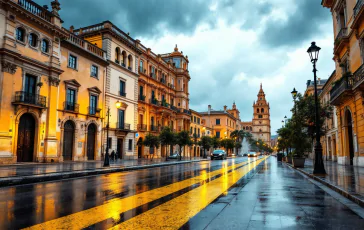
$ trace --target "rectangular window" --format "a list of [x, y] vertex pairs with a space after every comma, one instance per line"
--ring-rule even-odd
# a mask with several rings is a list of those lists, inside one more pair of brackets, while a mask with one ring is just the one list
[[258, 118], [263, 118], [263, 116], [262, 115], [258, 115]]
[[194, 117], [194, 123], [196, 123], [196, 117], [194, 115], [193, 119]]
[[91, 76], [97, 78], [98, 78], [98, 67], [94, 65], [92, 65], [91, 68]]
[[220, 125], [220, 119], [216, 119], [216, 125]]
[[197, 118], [197, 123], [200, 124], [200, 118]]
[[74, 55], [69, 55], [69, 59], [68, 64], [69, 67], [75, 69], [77, 68], [77, 57], [73, 56]]
[[90, 98], [90, 105], [89, 114], [94, 115], [96, 114], [97, 104], [97, 96], [93, 95], [91, 95]]
[[125, 89], [125, 82], [121, 80], [120, 81], [120, 86], [119, 84], [120, 90], [120, 96], [124, 96], [125, 97], [126, 96]]
[[67, 110], [74, 111], [75, 103], [75, 97], [76, 91], [73, 89], [67, 88], [66, 103], [66, 107], [65, 109]]
[[220, 138], [220, 131], [216, 131], [216, 137], [219, 138]]
[[124, 129], [125, 112], [124, 110], [123, 110], [119, 110], [118, 115], [118, 128], [120, 129]]
[[129, 139], [128, 146], [128, 150], [131, 151], [132, 151], [133, 140], [131, 139]]
[[25, 77], [25, 81], [24, 90], [26, 94], [31, 95], [36, 94], [36, 77], [32, 76], [27, 74]]

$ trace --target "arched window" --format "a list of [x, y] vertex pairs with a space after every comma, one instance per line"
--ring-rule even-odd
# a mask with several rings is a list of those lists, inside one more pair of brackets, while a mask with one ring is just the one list
[[125, 51], [122, 51], [121, 56], [122, 60], [121, 58], [121, 63], [123, 67], [126, 67], [126, 61], [127, 55]]
[[141, 72], [143, 73], [144, 71], [143, 62], [144, 61], [140, 60], [140, 65], [139, 69], [140, 67], [139, 72]]
[[130, 54], [128, 57], [128, 69], [131, 70], [132, 70], [132, 57]]
[[24, 42], [25, 40], [25, 29], [24, 29], [20, 27], [19, 26], [16, 30], [16, 39], [19, 41]]
[[264, 113], [264, 108], [262, 108], [261, 111], [261, 113]]
[[119, 64], [120, 64], [120, 49], [118, 46], [115, 50], [115, 62]]
[[49, 52], [49, 43], [46, 39], [42, 39], [41, 48], [42, 52], [47, 53]]
[[257, 113], [259, 113], [259, 108], [257, 108]]
[[29, 45], [33, 47], [37, 47], [38, 40], [38, 36], [36, 34], [32, 33], [30, 33], [29, 36]]

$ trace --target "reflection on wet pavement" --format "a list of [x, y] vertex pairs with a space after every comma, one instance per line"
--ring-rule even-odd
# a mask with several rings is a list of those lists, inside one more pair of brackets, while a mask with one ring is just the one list
[[271, 157], [270, 159], [265, 162], [262, 170], [253, 177], [245, 186], [233, 191], [236, 196], [228, 202], [223, 202], [227, 199], [222, 197], [195, 216], [183, 229], [267, 229], [265, 228], [287, 229], [361, 229], [364, 224], [364, 220], [328, 194], [296, 172]]
[[[327, 182], [336, 186], [337, 186], [353, 195], [358, 198], [364, 201], [364, 167], [359, 167], [347, 165], [338, 165], [337, 162], [328, 161], [324, 161], [325, 167], [327, 174], [326, 176], [318, 176], [323, 179]], [[313, 170], [313, 161], [308, 159], [307, 159], [305, 163], [305, 167], [306, 168], [302, 169], [311, 174], [312, 174]]]

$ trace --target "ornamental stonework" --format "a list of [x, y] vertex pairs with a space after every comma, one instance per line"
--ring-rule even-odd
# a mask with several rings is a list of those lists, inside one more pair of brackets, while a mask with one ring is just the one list
[[17, 66], [14, 64], [10, 62], [6, 61], [2, 61], [1, 66], [2, 68], [2, 72], [7, 72], [11, 74], [14, 74], [16, 72]]
[[52, 86], [58, 87], [60, 82], [60, 79], [56, 77], [51, 77], [50, 75], [49, 80], [49, 84]]

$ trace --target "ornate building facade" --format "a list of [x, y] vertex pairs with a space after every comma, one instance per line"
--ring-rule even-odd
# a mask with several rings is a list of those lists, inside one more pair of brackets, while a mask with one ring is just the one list
[[332, 80], [333, 84], [330, 85], [327, 90], [330, 90], [330, 104], [336, 107], [337, 125], [337, 130], [338, 134], [336, 143], [338, 143], [337, 147], [337, 162], [340, 164], [363, 166], [364, 162], [364, 97], [363, 91], [364, 87], [364, 7], [363, 1], [351, 0], [322, 0], [322, 6], [328, 8], [332, 14], [334, 33], [334, 58], [336, 73]]

